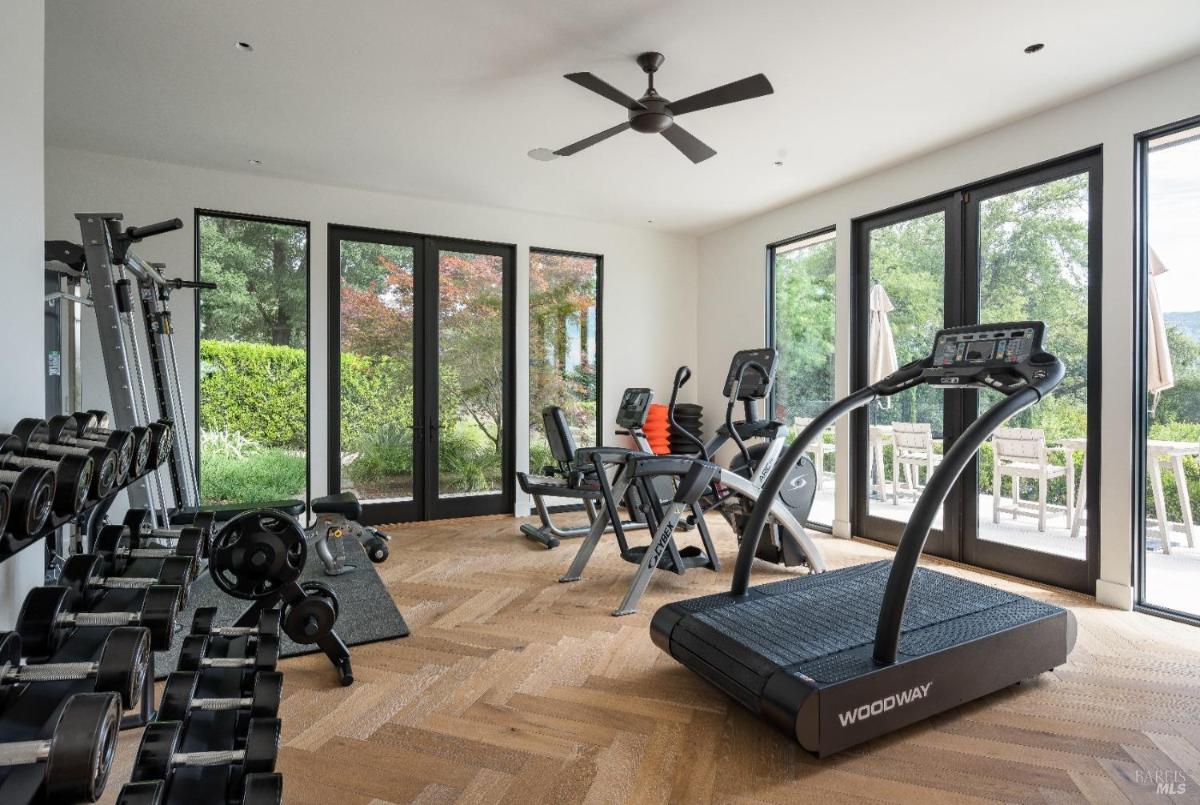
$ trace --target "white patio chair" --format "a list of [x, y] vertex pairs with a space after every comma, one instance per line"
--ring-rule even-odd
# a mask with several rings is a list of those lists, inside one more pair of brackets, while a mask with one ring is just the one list
[[[1047, 494], [1047, 484], [1052, 478], [1063, 477], [1067, 474], [1067, 467], [1050, 463], [1043, 429], [1010, 428], [998, 428], [991, 439], [993, 450], [993, 522], [999, 523], [1001, 493], [1003, 477], [1012, 478], [1012, 518], [1016, 520], [1020, 512], [1020, 482], [1022, 478], [1036, 479], [1038, 483], [1038, 532], [1046, 532]], [[1074, 490], [1068, 482], [1066, 507], [1067, 527], [1069, 528], [1074, 505]]]
[[899, 489], [902, 478], [905, 482], [908, 493], [916, 497], [920, 480], [920, 469], [924, 466], [926, 473], [926, 482], [936, 466], [941, 462], [942, 456], [934, 451], [934, 447], [931, 427], [930, 423], [914, 423], [896, 422], [891, 425], [893, 431], [892, 490], [893, 505], [898, 504]]

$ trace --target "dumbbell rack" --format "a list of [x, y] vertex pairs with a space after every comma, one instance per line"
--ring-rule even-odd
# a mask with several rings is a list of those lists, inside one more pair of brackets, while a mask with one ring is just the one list
[[90, 498], [86, 506], [78, 513], [71, 515], [58, 515], [52, 511], [45, 525], [37, 534], [19, 537], [10, 531], [0, 532], [0, 563], [43, 539], [53, 537], [62, 527], [74, 524], [79, 525], [84, 533], [90, 539], [97, 525], [102, 522], [118, 494], [157, 472], [161, 466], [149, 466], [142, 474], [136, 476], [131, 473], [120, 486], [116, 487], [107, 495], [98, 499]]
[[[140, 748], [131, 780], [122, 790], [118, 800], [119, 805], [169, 805], [173, 803], [203, 802], [207, 803], [244, 802], [248, 805], [271, 805], [279, 801], [270, 793], [260, 799], [246, 792], [244, 798], [237, 765], [233, 763], [173, 768], [169, 781], [158, 778], [152, 764], [145, 762]], [[249, 725], [249, 715], [246, 711], [193, 709], [182, 727], [182, 735], [177, 751], [183, 753], [234, 753], [244, 749]], [[238, 699], [251, 695], [259, 669], [211, 668], [197, 672], [199, 679], [194, 696], [199, 699]], [[212, 659], [240, 659], [255, 657], [258, 637], [251, 635], [228, 637], [213, 635], [209, 640], [205, 657]], [[279, 610], [268, 610], [267, 615], [273, 615], [276, 640], [279, 630]], [[281, 791], [282, 778], [274, 773], [274, 780], [276, 792]], [[161, 782], [156, 792], [153, 783]]]

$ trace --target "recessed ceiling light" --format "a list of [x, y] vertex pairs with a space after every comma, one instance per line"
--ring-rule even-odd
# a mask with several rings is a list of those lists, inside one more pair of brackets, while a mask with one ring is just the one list
[[1044, 43], [1035, 43], [1031, 44], [1024, 48], [1024, 53], [1029, 54], [1036, 53], [1040, 51], [1045, 47]]
[[649, 224], [653, 224], [654, 222], [654, 220], [652, 219], [648, 219], [647, 222]]
[[248, 162], [251, 166], [259, 166], [262, 164], [261, 160], [255, 159], [249, 159]]
[[250, 43], [243, 41], [238, 41], [236, 44], [237, 49], [243, 52], [251, 52], [255, 49], [253, 47]]
[[527, 155], [534, 160], [546, 162], [551, 161], [558, 158], [559, 155], [555, 154], [551, 149], [540, 147], [538, 148], [534, 148], [527, 152]]
[[776, 166], [783, 166], [785, 162], [781, 161], [775, 161], [774, 164]]

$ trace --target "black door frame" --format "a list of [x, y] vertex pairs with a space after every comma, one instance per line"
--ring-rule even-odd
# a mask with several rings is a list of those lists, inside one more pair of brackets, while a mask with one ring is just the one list
[[[980, 201], [1083, 172], [1089, 174], [1088, 269], [1088, 400], [1085, 559], [1081, 561], [978, 539], [977, 462], [973, 460], [949, 495], [943, 513], [943, 532], [930, 531], [929, 553], [1081, 592], [1093, 593], [1099, 569], [1101, 449], [1102, 279], [1103, 169], [1102, 150], [1099, 146], [987, 179], [910, 204], [852, 220], [852, 387], [866, 386], [870, 282], [869, 237], [873, 229], [941, 210], [946, 212], [946, 271], [944, 308], [946, 327], [974, 323], [978, 316], [978, 214]], [[867, 411], [863, 408], [852, 415], [851, 518], [854, 533], [895, 544], [904, 524], [869, 517], [866, 470], [868, 464]], [[944, 448], [976, 417], [977, 391], [946, 391]]]
[[1131, 570], [1135, 585], [1134, 609], [1200, 626], [1200, 613], [1189, 613], [1150, 603], [1146, 599], [1146, 442], [1148, 438], [1149, 419], [1147, 406], [1148, 386], [1147, 370], [1149, 254], [1148, 169], [1149, 145], [1152, 140], [1190, 129], [1200, 129], [1200, 114], [1192, 117], [1135, 134], [1135, 241], [1133, 297], [1134, 331], [1133, 435], [1134, 441], [1131, 499], [1131, 526], [1134, 537], [1134, 547]]
[[[414, 252], [414, 331], [413, 335], [414, 443], [413, 498], [409, 501], [364, 502], [363, 522], [371, 523], [428, 520], [513, 512], [515, 493], [515, 245], [339, 224], [328, 224], [328, 468], [330, 489], [341, 490], [341, 311], [340, 242], [345, 241], [371, 242], [412, 248]], [[438, 396], [438, 255], [445, 250], [498, 256], [502, 259], [503, 399], [501, 438], [501, 491], [497, 494], [464, 495], [442, 498], [438, 493], [437, 428]]]

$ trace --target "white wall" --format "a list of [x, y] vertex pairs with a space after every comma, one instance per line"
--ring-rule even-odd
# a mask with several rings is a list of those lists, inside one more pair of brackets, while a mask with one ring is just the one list
[[[43, 326], [43, 147], [44, 87], [44, 10], [41, 0], [15, 0], [4, 7], [4, 45], [0, 49], [0, 110], [0, 199], [0, 325], [0, 361], [4, 387], [0, 397], [0, 429], [8, 429], [19, 417], [42, 415], [45, 404], [41, 349]], [[40, 542], [0, 565], [0, 629], [11, 628], [27, 589], [43, 581], [44, 553]]]
[[[48, 238], [79, 241], [75, 212], [122, 212], [133, 225], [179, 216], [186, 228], [142, 242], [137, 251], [147, 259], [166, 262], [168, 276], [193, 276], [193, 210], [203, 208], [305, 220], [311, 223], [311, 346], [310, 370], [312, 425], [309, 437], [314, 495], [327, 489], [327, 309], [327, 224], [335, 223], [517, 244], [517, 467], [525, 467], [528, 455], [527, 274], [529, 246], [604, 254], [604, 431], [610, 438], [620, 393], [625, 386], [648, 385], [665, 394], [678, 364], [696, 364], [696, 240], [692, 238], [562, 217], [441, 202], [270, 178], [243, 172], [225, 172], [49, 147], [46, 151], [46, 229]], [[176, 334], [186, 401], [194, 399], [194, 315], [188, 292], [175, 296]], [[104, 408], [107, 396], [99, 355], [85, 349], [85, 405]], [[518, 489], [518, 513], [529, 506]]]
[[[701, 402], [710, 407], [720, 404], [718, 382], [734, 349], [759, 345], [765, 331], [765, 244], [828, 226], [837, 225], [837, 307], [836, 394], [849, 393], [850, 317], [850, 222], [854, 218], [1102, 143], [1103, 147], [1103, 353], [1102, 428], [1105, 435], [1102, 455], [1100, 521], [1103, 538], [1097, 594], [1102, 603], [1128, 609], [1133, 597], [1131, 574], [1133, 551], [1131, 532], [1133, 373], [1131, 354], [1133, 311], [1130, 303], [1134, 278], [1134, 135], [1138, 132], [1200, 113], [1200, 59], [1193, 59], [813, 196], [703, 237], [700, 242], [699, 338]], [[838, 427], [838, 471], [835, 534], [849, 535], [848, 423], [844, 418]]]

